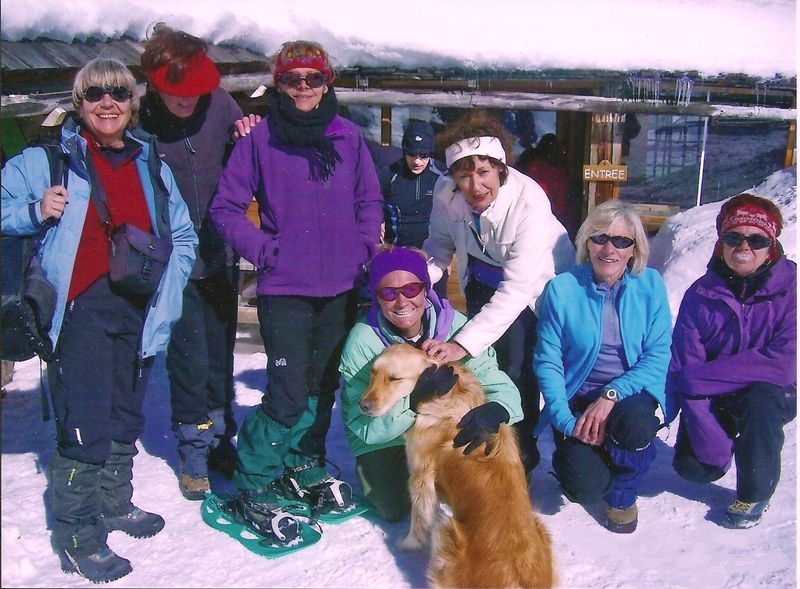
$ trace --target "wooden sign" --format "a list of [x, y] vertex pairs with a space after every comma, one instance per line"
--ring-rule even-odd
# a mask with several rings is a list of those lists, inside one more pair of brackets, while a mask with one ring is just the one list
[[627, 165], [612, 165], [608, 160], [604, 160], [596, 165], [583, 165], [583, 180], [586, 182], [616, 182], [627, 181]]

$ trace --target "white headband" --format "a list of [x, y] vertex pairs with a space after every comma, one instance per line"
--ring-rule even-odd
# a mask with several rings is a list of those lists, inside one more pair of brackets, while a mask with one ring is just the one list
[[479, 137], [469, 137], [452, 144], [446, 148], [445, 153], [446, 165], [448, 169], [457, 161], [466, 157], [477, 155], [487, 157], [491, 157], [505, 163], [506, 161], [506, 156], [500, 140], [496, 137], [490, 136], [483, 136]]

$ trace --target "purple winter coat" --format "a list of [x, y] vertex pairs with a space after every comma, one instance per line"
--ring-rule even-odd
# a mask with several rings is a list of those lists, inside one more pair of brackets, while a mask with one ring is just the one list
[[[241, 255], [258, 269], [257, 295], [295, 295], [317, 297], [333, 296], [351, 289], [364, 264], [371, 256], [379, 241], [380, 225], [383, 219], [382, 198], [374, 165], [359, 127], [337, 115], [326, 129], [325, 136], [333, 138], [335, 147], [343, 161], [337, 164], [330, 179], [325, 182], [309, 180], [309, 163], [306, 156], [313, 153], [313, 148], [280, 146], [271, 136], [268, 121], [256, 125], [250, 134], [238, 140], [220, 179], [216, 195], [209, 207], [210, 215], [223, 238]], [[254, 194], [259, 206], [260, 229], [253, 225], [245, 215]]]
[[727, 469], [733, 456], [733, 441], [725, 432], [711, 410], [711, 400], [716, 396], [734, 393], [753, 383], [763, 382], [782, 387], [796, 386], [797, 379], [796, 354], [797, 328], [796, 301], [796, 264], [782, 256], [775, 264], [761, 289], [743, 301], [737, 300], [722, 277], [710, 270], [693, 284], [684, 295], [673, 334], [672, 351], [668, 381], [670, 387], [680, 400], [682, 423], [685, 427], [695, 455], [703, 463]]

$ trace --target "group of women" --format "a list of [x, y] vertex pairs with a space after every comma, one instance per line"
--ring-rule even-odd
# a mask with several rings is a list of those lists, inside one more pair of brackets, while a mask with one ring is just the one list
[[[63, 126], [61, 144], [69, 162], [68, 183], [51, 186], [45, 152], [31, 147], [7, 163], [2, 176], [2, 230], [19, 235], [47, 229], [38, 254], [59, 298], [50, 336], [58, 357], [48, 368], [48, 381], [56, 416], [57, 446], [49, 465], [53, 540], [63, 569], [102, 583], [122, 577], [133, 569], [105, 543], [110, 530], [145, 538], [160, 532], [165, 520], [132, 505], [132, 464], [143, 425], [142, 401], [154, 355], [166, 350], [182, 494], [200, 500], [209, 489], [208, 468], [229, 471], [239, 492], [230, 505], [236, 517], [277, 545], [302, 541], [302, 523], [284, 512], [285, 499], [307, 502], [333, 516], [353, 509], [353, 489], [327, 468], [325, 442], [340, 376], [343, 417], [363, 496], [380, 516], [392, 522], [408, 515], [407, 470], [402, 434], [414, 423], [416, 403], [453, 385], [448, 375], [420, 380], [414, 394], [377, 419], [364, 415], [358, 406], [375, 359], [389, 344], [405, 342], [420, 347], [438, 362], [465, 362], [487, 390], [487, 402], [466, 414], [454, 444], [474, 453], [506, 423], [516, 427], [526, 473], [539, 463], [537, 439], [550, 424], [555, 439], [554, 472], [567, 498], [585, 504], [604, 499], [609, 530], [630, 533], [637, 526], [637, 489], [655, 455], [655, 432], [683, 409], [674, 463], [679, 475], [701, 483], [717, 479], [737, 460], [737, 497], [724, 516], [731, 527], [755, 525], [766, 508], [779, 478], [783, 425], [795, 415], [796, 266], [782, 255], [780, 210], [765, 199], [747, 195], [731, 199], [720, 212], [717, 246], [707, 273], [688, 290], [673, 334], [665, 287], [657, 272], [647, 268], [648, 239], [632, 208], [615, 200], [592, 209], [572, 244], [541, 187], [509, 165], [510, 146], [499, 122], [468, 116], [442, 135], [447, 171], [434, 196], [428, 236], [421, 249], [379, 245], [383, 204], [375, 168], [358, 126], [339, 116], [330, 57], [317, 42], [286, 42], [270, 61], [274, 84], [267, 97], [266, 120], [244, 114], [219, 84], [219, 75], [201, 39], [161, 25], [148, 40], [141, 60], [148, 88], [140, 103], [133, 75], [116, 59], [95, 58], [77, 74], [72, 95], [77, 117]], [[258, 315], [268, 361], [266, 394], [237, 431], [232, 416], [232, 364], [236, 317], [236, 256], [247, 258], [258, 269]], [[172, 255], [157, 290], [150, 295], [130, 294], [109, 279], [108, 232], [95, 209], [98, 193], [105, 196], [113, 228], [127, 221], [172, 241]], [[454, 259], [468, 308], [465, 317], [431, 288]], [[373, 305], [357, 320], [357, 291], [366, 283]], [[255, 195], [261, 226], [250, 223], [246, 211]]]

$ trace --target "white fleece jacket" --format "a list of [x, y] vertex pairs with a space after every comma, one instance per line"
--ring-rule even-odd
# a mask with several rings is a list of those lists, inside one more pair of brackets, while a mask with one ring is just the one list
[[496, 292], [478, 314], [469, 321], [454, 339], [474, 357], [479, 356], [501, 336], [527, 305], [536, 311], [536, 303], [548, 280], [575, 265], [575, 250], [563, 226], [552, 213], [550, 201], [541, 187], [529, 177], [510, 167], [507, 182], [500, 188], [497, 198], [480, 216], [480, 227], [476, 227], [470, 208], [450, 176], [442, 176], [436, 186], [428, 236], [422, 248], [430, 258], [428, 266], [433, 284], [437, 281], [456, 255], [459, 282], [463, 291], [468, 279], [468, 254], [503, 268], [503, 278]]

